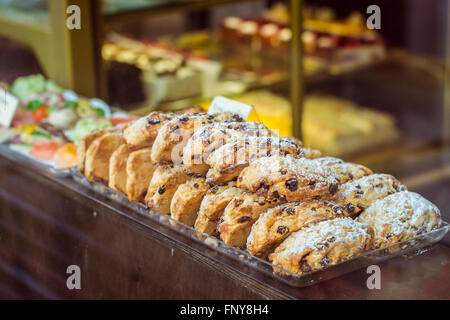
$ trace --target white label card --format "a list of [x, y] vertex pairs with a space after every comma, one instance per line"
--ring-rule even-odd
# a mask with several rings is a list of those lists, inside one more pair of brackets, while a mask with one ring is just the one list
[[250, 105], [233, 100], [220, 96], [216, 96], [213, 100], [209, 109], [208, 108], [208, 113], [211, 114], [223, 112], [228, 112], [232, 113], [237, 114], [246, 121], [252, 110], [254, 108]]
[[15, 113], [19, 102], [18, 98], [17, 98], [2, 88], [0, 88], [0, 125], [5, 127], [7, 128], [10, 126]]

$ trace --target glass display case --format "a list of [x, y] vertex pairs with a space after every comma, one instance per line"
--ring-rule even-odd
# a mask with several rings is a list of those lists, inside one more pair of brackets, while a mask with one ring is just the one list
[[[12, 298], [259, 298], [271, 299], [398, 298], [449, 298], [445, 285], [450, 261], [450, 239], [448, 234], [450, 178], [450, 5], [444, 0], [353, 1], [311, 0], [245, 0], [33, 1], [24, 6], [21, 1], [0, 1], [0, 58], [0, 89], [18, 96], [17, 92], [33, 92], [36, 82], [17, 85], [14, 79], [42, 72], [46, 77], [35, 81], [53, 93], [49, 98], [42, 92], [22, 97], [11, 128], [0, 128], [0, 208], [0, 237], [6, 245], [0, 252], [0, 278], [6, 284], [0, 290], [0, 297]], [[129, 127], [144, 121], [141, 140], [156, 124], [198, 116], [198, 111], [207, 112], [218, 95], [252, 106], [245, 120], [257, 122], [311, 151], [320, 150], [323, 157], [362, 165], [374, 172], [395, 176], [402, 184], [394, 192], [417, 192], [439, 207], [442, 225], [384, 248], [372, 248], [352, 259], [314, 271], [292, 272], [272, 263], [267, 257], [254, 256], [244, 247], [237, 248], [223, 240], [220, 233], [201, 234], [194, 224], [184, 225], [168, 213], [149, 210], [147, 179], [143, 197], [132, 199], [127, 191], [116, 189], [102, 179], [91, 179], [80, 167], [80, 143], [86, 143], [91, 129], [99, 129], [100, 137], [122, 135]], [[52, 276], [71, 264], [80, 265], [87, 274], [84, 292], [68, 292], [64, 285], [65, 273]], [[170, 170], [184, 163], [154, 161], [154, 141], [122, 149], [126, 171], [129, 156], [140, 150], [148, 152], [152, 170], [166, 165]], [[365, 268], [373, 264], [382, 265], [384, 292], [367, 290]], [[36, 136], [58, 140], [57, 156], [37, 162], [36, 155], [47, 155], [48, 150], [40, 150], [29, 142]], [[57, 127], [58, 119], [51, 123], [51, 130], [44, 126], [54, 110], [73, 108], [74, 119], [70, 125]], [[111, 142], [102, 170], [111, 178], [111, 159], [122, 144], [132, 145], [127, 139]], [[254, 190], [241, 187], [238, 174], [233, 182], [241, 192], [267, 196], [268, 185]], [[69, 28], [67, 20], [78, 12], [69, 10], [74, 5], [79, 9], [81, 28]], [[288, 202], [335, 201], [331, 186], [330, 198], [307, 198]], [[207, 179], [207, 173], [186, 175], [183, 185], [194, 179]], [[216, 291], [204, 284], [212, 279], [222, 288]], [[23, 127], [22, 122], [28, 116], [34, 119], [33, 127]], [[278, 205], [288, 201], [277, 193]], [[165, 185], [155, 191], [161, 195], [167, 190]], [[53, 163], [72, 164], [56, 168]], [[37, 120], [39, 110], [46, 113]], [[54, 106], [50, 99], [60, 99]], [[308, 187], [314, 190], [316, 180]], [[217, 186], [209, 184], [208, 192]]]

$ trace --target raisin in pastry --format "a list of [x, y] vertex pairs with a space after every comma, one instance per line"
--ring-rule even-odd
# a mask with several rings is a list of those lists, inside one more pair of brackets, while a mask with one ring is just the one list
[[167, 114], [158, 112], [153, 112], [145, 117], [141, 118], [137, 120], [128, 127], [124, 132], [124, 136], [126, 143], [133, 147], [140, 148], [145, 147], [152, 146], [157, 134], [159, 129], [168, 121], [174, 118], [177, 115], [170, 113]]
[[189, 140], [183, 150], [183, 163], [187, 171], [198, 174], [206, 174], [209, 166], [206, 162], [210, 154], [218, 148], [229, 142], [235, 141], [246, 136], [269, 136], [273, 135], [273, 132], [261, 123], [255, 122], [232, 122], [228, 123], [216, 123], [206, 126], [195, 132]]
[[304, 202], [296, 202], [284, 204], [271, 209], [263, 213], [252, 227], [251, 232], [247, 240], [247, 248], [250, 253], [257, 256], [265, 257], [270, 253], [285, 239], [291, 234], [307, 226], [320, 221], [347, 216], [344, 206], [335, 204], [331, 202], [318, 200], [309, 200]]
[[396, 178], [388, 174], [375, 174], [367, 176], [343, 184], [339, 186], [337, 193], [332, 200], [345, 206], [347, 211], [355, 215], [362, 211], [375, 201], [383, 198], [389, 195], [406, 189]]
[[224, 211], [222, 221], [218, 226], [218, 230], [221, 240], [230, 245], [241, 248], [245, 247], [248, 235], [249, 235], [253, 224], [263, 212], [284, 202], [284, 200], [279, 198], [270, 200], [253, 193], [245, 192], [235, 196], [227, 206]]
[[[295, 274], [300, 274], [321, 269], [328, 266], [334, 265], [357, 256], [368, 250], [372, 249], [373, 241], [373, 230], [369, 225], [358, 222], [350, 218], [338, 218], [324, 221], [303, 228], [292, 234], [281, 243], [269, 257], [269, 260], [276, 266]], [[274, 268], [274, 273], [284, 275], [289, 275], [288, 273], [278, 268]]]
[[186, 182], [187, 176], [182, 165], [158, 165], [155, 170], [149, 185], [145, 199], [146, 204], [149, 208], [164, 214], [170, 214], [170, 206], [174, 194], [180, 185]]
[[251, 162], [261, 157], [276, 156], [280, 155], [284, 156], [288, 155], [299, 158], [303, 156], [301, 145], [290, 139], [275, 137], [258, 137], [250, 136], [226, 144], [213, 151], [206, 160], [206, 164], [211, 166], [207, 173], [207, 183], [214, 184], [218, 184], [233, 180], [238, 177], [239, 173]]
[[325, 166], [316, 159], [312, 160], [301, 158], [299, 159], [288, 156], [280, 157], [266, 157], [258, 159], [254, 161], [240, 173], [237, 184], [240, 188], [255, 192], [264, 197], [273, 199], [280, 198], [289, 201], [300, 201], [312, 198], [332, 197], [336, 192], [339, 184], [339, 180], [334, 172], [327, 166]]
[[193, 226], [197, 217], [197, 214], [200, 208], [201, 203], [210, 186], [205, 183], [206, 178], [202, 177], [194, 177], [189, 179], [186, 183], [180, 185], [173, 196], [170, 209], [172, 218], [181, 222], [189, 226]]
[[429, 231], [440, 226], [442, 221], [439, 209], [432, 203], [420, 195], [414, 192], [402, 191], [388, 196], [383, 199], [373, 202], [356, 220], [360, 222], [369, 224], [374, 229], [375, 237], [374, 239], [375, 247], [384, 247], [394, 243], [409, 239], [421, 234]]
[[226, 207], [233, 197], [243, 192], [241, 189], [236, 188], [236, 183], [232, 181], [221, 185], [215, 186], [209, 189], [202, 201], [195, 224], [195, 229], [206, 234], [215, 236], [217, 233], [217, 225], [221, 218]]
[[143, 201], [147, 191], [147, 189], [152, 178], [155, 168], [151, 160], [150, 156], [151, 152], [151, 148], [144, 148], [139, 150], [131, 152], [128, 157], [126, 165], [126, 172], [127, 176], [126, 185], [126, 192], [128, 197], [130, 201]]
[[183, 149], [187, 142], [194, 132], [209, 124], [226, 121], [243, 122], [242, 118], [234, 114], [228, 113], [221, 113], [213, 114], [200, 113], [196, 114], [187, 114], [181, 115], [165, 123], [159, 130], [152, 147], [152, 160], [156, 163], [164, 164], [173, 163], [182, 164], [182, 155]]

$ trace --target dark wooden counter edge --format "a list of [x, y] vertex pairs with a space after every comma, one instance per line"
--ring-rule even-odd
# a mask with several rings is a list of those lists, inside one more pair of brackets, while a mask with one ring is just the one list
[[[31, 167], [19, 165], [0, 154], [0, 236], [3, 244], [0, 250], [0, 297], [11, 298], [143, 298], [178, 299], [282, 299], [299, 298], [303, 299], [414, 298], [449, 299], [450, 249], [438, 243], [431, 251], [415, 258], [413, 264], [407, 259], [400, 257], [381, 264], [384, 278], [383, 285], [397, 290], [368, 290], [365, 284], [368, 275], [362, 270], [306, 288], [295, 288], [279, 283], [271, 283], [272, 288], [237, 271], [191, 250], [187, 246], [172, 240], [157, 230], [152, 230], [135, 220], [119, 214], [112, 208], [106, 207], [92, 197], [86, 197], [68, 187], [67, 178], [58, 178], [49, 173], [40, 173]], [[72, 263], [80, 266], [83, 273], [83, 290], [68, 290], [65, 283], [67, 275], [64, 270]], [[433, 282], [435, 288], [419, 290]], [[417, 269], [411, 266], [418, 266], [422, 271], [418, 278]], [[429, 278], [419, 282], [427, 273]], [[405, 273], [398, 279], [398, 272]]]

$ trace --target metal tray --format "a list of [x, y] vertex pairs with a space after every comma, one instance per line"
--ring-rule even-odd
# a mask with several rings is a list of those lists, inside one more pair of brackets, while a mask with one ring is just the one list
[[[148, 209], [144, 204], [128, 200], [126, 196], [109, 188], [103, 184], [89, 181], [86, 177], [80, 174], [76, 168], [71, 168], [70, 171], [74, 180], [85, 187], [96, 192], [92, 197], [105, 198], [114, 202], [154, 221], [158, 224], [177, 231], [185, 240], [188, 244], [194, 242], [200, 244], [207, 245], [209, 250], [201, 250], [202, 246], [192, 246], [194, 250], [217, 261], [218, 254], [223, 254], [246, 266], [238, 271], [254, 279], [256, 274], [262, 274], [267, 278], [271, 278], [272, 285], [276, 285], [276, 281], [280, 281], [294, 287], [302, 287], [311, 285], [315, 283], [340, 276], [358, 269], [363, 268], [400, 255], [413, 256], [424, 253], [430, 249], [431, 245], [441, 240], [450, 229], [450, 225], [445, 221], [439, 228], [411, 239], [404, 241], [379, 249], [367, 252], [361, 255], [332, 266], [300, 275], [295, 274], [274, 265], [269, 262], [256, 257], [247, 252], [228, 245], [216, 238], [200, 232], [173, 219], [168, 215]], [[277, 275], [273, 273], [274, 268], [284, 271], [288, 276]], [[203, 239], [198, 238], [199, 234], [203, 235]]]
[[67, 177], [71, 176], [71, 168], [65, 169], [59, 169], [50, 163], [38, 160], [30, 156], [13, 150], [6, 144], [0, 144], [0, 152], [6, 157], [11, 160], [33, 167], [41, 172], [46, 172], [59, 177]]

